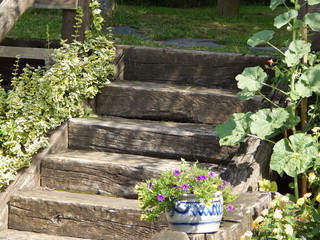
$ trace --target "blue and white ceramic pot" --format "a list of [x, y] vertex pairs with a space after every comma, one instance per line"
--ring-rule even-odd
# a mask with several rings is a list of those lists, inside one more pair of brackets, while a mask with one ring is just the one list
[[180, 200], [176, 202], [175, 206], [171, 209], [166, 209], [166, 216], [169, 226], [172, 231], [177, 231], [189, 233], [209, 233], [218, 231], [222, 217], [223, 213], [223, 200], [221, 192], [216, 192], [210, 204], [205, 204], [200, 202], [196, 200], [196, 195], [192, 194], [188, 194], [183, 196]]

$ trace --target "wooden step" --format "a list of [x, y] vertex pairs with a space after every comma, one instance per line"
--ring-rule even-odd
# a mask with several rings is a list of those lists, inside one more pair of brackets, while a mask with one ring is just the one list
[[183, 122], [206, 123], [215, 125], [223, 123], [227, 121], [234, 112], [243, 112], [254, 111], [259, 107], [260, 103], [258, 99], [242, 102], [234, 92], [215, 89], [176, 86], [164, 84], [160, 84], [147, 82], [117, 81], [106, 86], [96, 98], [96, 110], [98, 114], [132, 118], [160, 120]]
[[91, 239], [77, 238], [70, 237], [51, 235], [39, 233], [29, 232], [24, 231], [20, 231], [8, 229], [9, 230], [7, 230], [0, 232], [0, 240], [89, 240]]
[[62, 192], [56, 191], [46, 191], [34, 190], [36, 191], [22, 192], [13, 196], [9, 204], [9, 228], [22, 231], [29, 231], [54, 235], [105, 240], [107, 239], [118, 240], [129, 239], [127, 240], [148, 239], [157, 231], [167, 228], [166, 223], [159, 221], [156, 225], [152, 223], [146, 222], [140, 220], [140, 213], [137, 200], [132, 200], [93, 195]]
[[[52, 239], [57, 240], [56, 235], [104, 240], [110, 239], [115, 240], [140, 240], [149, 239], [154, 235], [159, 235], [157, 239], [173, 239], [174, 234], [164, 234], [166, 238], [158, 238], [164, 235], [158, 233], [167, 229], [167, 224], [163, 216], [155, 223], [142, 222], [139, 217], [140, 213], [137, 200], [130, 200], [119, 198], [113, 198], [93, 195], [89, 195], [52, 191], [30, 191], [28, 192], [21, 192], [13, 196], [9, 204], [9, 228], [22, 231], [29, 231], [48, 234], [55, 235]], [[252, 223], [257, 214], [265, 208], [267, 208], [271, 200], [271, 194], [264, 192], [248, 192], [239, 195], [237, 199], [232, 203], [234, 211], [224, 214], [221, 226], [218, 232], [210, 234], [188, 234], [189, 240], [234, 240], [239, 239], [243, 233], [252, 229]]]
[[165, 158], [170, 158], [177, 159], [184, 158], [187, 160], [196, 160], [218, 164], [222, 163], [227, 164], [235, 153], [238, 146], [225, 146], [221, 147], [218, 142], [219, 140], [212, 126], [203, 124], [180, 123], [127, 119], [116, 117], [106, 117], [104, 118], [74, 118], [69, 121], [69, 148], [74, 149], [93, 149], [99, 151], [125, 153]]
[[242, 72], [244, 68], [258, 65], [264, 67], [272, 56], [250, 54], [204, 51], [186, 50], [167, 48], [137, 46], [117, 45], [116, 68], [115, 78], [120, 80], [139, 81], [143, 81], [159, 83], [167, 83], [185, 86], [194, 86], [214, 88], [230, 89], [237, 90], [237, 82], [235, 78], [238, 74]]
[[[49, 155], [44, 158], [41, 165], [41, 185], [50, 189], [55, 189], [68, 191], [73, 190], [81, 192], [88, 192], [92, 193], [114, 195], [127, 198], [137, 198], [137, 194], [134, 192], [134, 188], [137, 183], [144, 181], [153, 177], [159, 177], [162, 171], [179, 169], [181, 161], [169, 159], [162, 159], [135, 155], [90, 151], [72, 150], [62, 153]], [[218, 166], [213, 164], [208, 164], [205, 166], [219, 175]]]

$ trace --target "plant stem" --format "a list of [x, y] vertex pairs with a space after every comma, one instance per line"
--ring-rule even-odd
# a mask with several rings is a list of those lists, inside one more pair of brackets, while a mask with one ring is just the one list
[[294, 193], [297, 200], [299, 197], [299, 191], [298, 180], [298, 176], [295, 176], [294, 179]]
[[282, 51], [278, 48], [269, 42], [266, 43], [268, 44], [273, 48], [279, 52], [280, 54], [284, 55], [284, 52]]

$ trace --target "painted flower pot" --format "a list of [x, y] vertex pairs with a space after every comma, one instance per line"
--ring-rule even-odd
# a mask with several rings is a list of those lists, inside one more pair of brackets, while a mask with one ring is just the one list
[[217, 192], [212, 200], [209, 204], [205, 204], [200, 202], [196, 200], [196, 195], [192, 194], [188, 194], [183, 196], [180, 200], [176, 202], [174, 208], [166, 210], [166, 216], [169, 226], [172, 231], [179, 231], [189, 233], [207, 233], [214, 232], [218, 231], [222, 217], [223, 213], [223, 200], [221, 192]]

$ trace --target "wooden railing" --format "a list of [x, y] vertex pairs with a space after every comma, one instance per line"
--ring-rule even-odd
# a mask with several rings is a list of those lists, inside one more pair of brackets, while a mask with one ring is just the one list
[[[90, 0], [13, 0], [3, 0], [0, 4], [0, 42], [4, 39], [5, 35], [10, 31], [14, 24], [19, 18], [29, 7], [45, 9], [62, 9], [62, 21], [61, 38], [70, 41], [72, 40], [74, 31], [73, 27], [75, 23], [76, 10], [79, 6], [83, 8], [84, 16], [82, 25], [79, 31], [79, 40], [84, 40], [84, 32], [89, 28], [90, 22], [90, 11], [89, 4]], [[13, 46], [0, 46], [0, 57], [14, 58], [19, 54], [21, 58], [38, 59], [42, 59], [46, 60], [48, 57], [47, 49]]]

